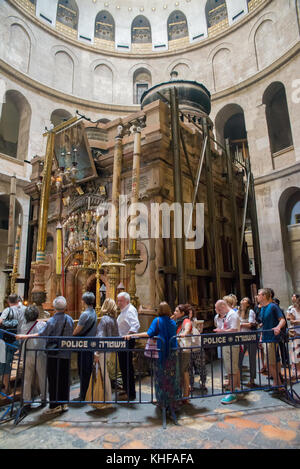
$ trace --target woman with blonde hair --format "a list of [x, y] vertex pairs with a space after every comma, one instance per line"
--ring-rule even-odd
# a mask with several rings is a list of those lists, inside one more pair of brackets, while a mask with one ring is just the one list
[[238, 306], [237, 308], [238, 300], [235, 294], [231, 294], [224, 296], [223, 299], [228, 305], [229, 307], [235, 311], [238, 311]]
[[[112, 401], [112, 394], [111, 383], [109, 373], [109, 363], [112, 357], [112, 353], [95, 352], [94, 357], [94, 367], [89, 386], [86, 399], [88, 401]], [[100, 338], [115, 337], [119, 336], [117, 321], [117, 305], [113, 299], [107, 298], [104, 302], [101, 309], [101, 318], [96, 333], [96, 337]], [[112, 405], [103, 403], [93, 404], [92, 402], [92, 406], [98, 409], [110, 407]]]

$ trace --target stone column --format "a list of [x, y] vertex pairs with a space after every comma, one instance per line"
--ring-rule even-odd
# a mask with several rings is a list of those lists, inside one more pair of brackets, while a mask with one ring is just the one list
[[[134, 148], [133, 152], [132, 175], [132, 182], [131, 205], [137, 204], [139, 200], [140, 184], [140, 168], [141, 146], [141, 132], [145, 125], [146, 115], [133, 121], [131, 121], [132, 129], [134, 136]], [[133, 303], [136, 308], [139, 302], [136, 293], [136, 278], [135, 280], [136, 265], [142, 262], [139, 251], [137, 251], [136, 239], [131, 238], [129, 246], [130, 246], [129, 251], [125, 256], [124, 263], [127, 263], [130, 267], [130, 281], [128, 291], [130, 295], [132, 304]]]
[[119, 229], [119, 200], [122, 168], [123, 152], [123, 137], [129, 133], [130, 124], [118, 126], [118, 133], [115, 139], [114, 159], [113, 170], [112, 193], [112, 205], [114, 206], [115, 214], [115, 231], [109, 240], [107, 253], [111, 262], [106, 263], [108, 283], [107, 298], [116, 299], [116, 288], [119, 282], [120, 277], [119, 266], [115, 265], [116, 266], [110, 265], [120, 263], [120, 252]]
[[47, 236], [48, 213], [51, 183], [51, 176], [54, 146], [55, 133], [49, 131], [45, 159], [43, 174], [43, 178], [41, 190], [40, 205], [40, 209], [38, 221], [38, 232], [37, 245], [36, 262], [32, 262], [32, 270], [34, 273], [34, 283], [32, 291], [32, 298], [40, 310], [40, 316], [43, 317], [43, 309], [42, 304], [46, 301], [45, 280], [45, 272], [49, 267], [45, 260], [45, 252]]
[[5, 269], [2, 271], [6, 274], [5, 283], [5, 298], [11, 293], [11, 288], [10, 275], [12, 272], [13, 266], [14, 244], [15, 220], [16, 195], [16, 176], [17, 175], [13, 174], [10, 184], [9, 207], [8, 233], [7, 244], [7, 256], [5, 265]]

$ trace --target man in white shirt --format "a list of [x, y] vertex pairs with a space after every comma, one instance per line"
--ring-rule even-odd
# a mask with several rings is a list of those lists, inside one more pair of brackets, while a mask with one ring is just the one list
[[[119, 335], [123, 337], [129, 335], [137, 333], [140, 328], [137, 309], [130, 303], [130, 295], [126, 292], [122, 292], [117, 297], [117, 304], [121, 311], [121, 312], [117, 320], [119, 332]], [[122, 400], [128, 400], [130, 401], [135, 400], [136, 396], [133, 364], [132, 359], [133, 359], [132, 352], [119, 352], [118, 355], [123, 384], [123, 393], [119, 393]], [[135, 343], [134, 339], [131, 339], [128, 345], [130, 349], [134, 348]]]
[[[237, 401], [237, 396], [232, 392], [235, 390], [240, 388], [239, 356], [239, 346], [226, 346], [222, 347], [222, 351], [225, 369], [229, 377], [229, 385], [232, 393], [220, 401], [224, 404], [230, 404]], [[216, 328], [213, 332], [220, 333], [235, 333], [240, 331], [240, 321], [238, 313], [229, 307], [229, 305], [223, 300], [218, 300], [215, 306], [216, 313], [215, 320]]]

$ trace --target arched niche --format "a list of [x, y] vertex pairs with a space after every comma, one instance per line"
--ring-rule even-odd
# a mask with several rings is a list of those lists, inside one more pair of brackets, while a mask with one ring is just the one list
[[[254, 41], [257, 64], [258, 71], [266, 67], [272, 63], [276, 59], [278, 55], [278, 50], [276, 44], [278, 41], [278, 34], [276, 30], [274, 22], [270, 19], [267, 18], [259, 24], [255, 32], [254, 37]], [[272, 47], [268, 47], [267, 44], [272, 44]]]
[[177, 76], [178, 79], [191, 79], [191, 73], [192, 73], [190, 68], [189, 65], [188, 65], [184, 63], [178, 63], [172, 68], [171, 73], [176, 72], [177, 72], [178, 75]]
[[27, 100], [19, 91], [13, 90], [9, 90], [5, 93], [0, 122], [0, 152], [7, 155], [20, 160], [26, 159], [28, 150], [31, 116], [31, 108]]
[[104, 10], [98, 13], [95, 20], [95, 27], [94, 34], [95, 38], [101, 39], [102, 40], [114, 42], [115, 40], [115, 22], [112, 16], [108, 11]]
[[171, 41], [184, 38], [189, 36], [188, 29], [188, 25], [186, 17], [184, 13], [178, 10], [172, 12], [169, 17], [167, 23], [168, 37], [168, 41]]
[[141, 100], [141, 97], [144, 92], [152, 86], [152, 77], [150, 71], [145, 68], [141, 67], [134, 72], [133, 79], [133, 90], [134, 104], [140, 104]]
[[56, 52], [55, 57], [54, 72], [53, 70], [54, 76], [54, 87], [64, 92], [71, 94], [73, 93], [74, 71], [74, 63], [72, 57], [65, 51], [61, 50], [61, 51]]
[[69, 112], [63, 109], [55, 109], [51, 114], [50, 120], [51, 122], [54, 126], [55, 127], [65, 121], [69, 120], [72, 116]]
[[100, 64], [95, 67], [93, 74], [93, 81], [94, 99], [102, 103], [113, 103], [113, 71], [108, 65], [104, 64]]
[[233, 85], [235, 80], [232, 65], [232, 54], [230, 49], [226, 47], [223, 47], [216, 51], [212, 59], [212, 65], [214, 85], [215, 91], [219, 91], [227, 88]]
[[290, 148], [293, 144], [292, 134], [287, 101], [285, 87], [281, 82], [273, 82], [265, 91], [263, 97], [263, 103], [266, 107], [266, 117], [268, 129], [271, 152], [273, 155], [280, 151]]
[[25, 73], [28, 73], [29, 69], [31, 50], [31, 40], [29, 35], [23, 26], [16, 23], [10, 24], [9, 33], [9, 62], [15, 67], [19, 70]]

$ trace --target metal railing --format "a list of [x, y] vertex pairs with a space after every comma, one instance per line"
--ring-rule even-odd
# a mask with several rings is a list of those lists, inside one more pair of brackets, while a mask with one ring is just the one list
[[[179, 337], [174, 337], [167, 343], [158, 337], [156, 347], [148, 351], [150, 358], [145, 357], [145, 339], [140, 339], [138, 344], [116, 337], [110, 338], [88, 337], [42, 337], [28, 338], [19, 346], [6, 343], [7, 349], [14, 352], [14, 359], [5, 371], [9, 373], [9, 381], [14, 381], [11, 394], [6, 394], [1, 391], [1, 396], [8, 400], [0, 409], [0, 422], [6, 422], [13, 419], [16, 425], [27, 416], [29, 407], [36, 405], [56, 407], [63, 413], [68, 405], [87, 404], [97, 408], [121, 404], [152, 404], [161, 407], [163, 425], [165, 429], [168, 414], [177, 423], [176, 413], [180, 408], [183, 401], [215, 397], [226, 397], [228, 393], [244, 399], [247, 393], [263, 390], [272, 391], [280, 391], [280, 398], [294, 406], [300, 405], [300, 398], [295, 388], [300, 381], [300, 364], [292, 376], [292, 361], [300, 343], [300, 336], [290, 337], [287, 333], [279, 337], [277, 343], [262, 341], [262, 335], [270, 331], [254, 331], [249, 332], [214, 334], [203, 334], [199, 336], [188, 336], [184, 345]], [[251, 388], [243, 382], [243, 366], [244, 346], [247, 350], [251, 364], [252, 382], [256, 372], [255, 383]], [[75, 387], [69, 385], [75, 372], [74, 380], [85, 388], [77, 399], [70, 399]], [[31, 385], [38, 378], [39, 385], [39, 395], [31, 395]], [[74, 353], [78, 354], [77, 366], [86, 372], [78, 376], [74, 364]], [[127, 395], [123, 398], [118, 391], [121, 381]], [[260, 373], [264, 361], [267, 371], [266, 376]], [[235, 387], [237, 376], [241, 377], [239, 386]], [[50, 338], [52, 346], [56, 341], [56, 348], [49, 348]], [[4, 375], [0, 376], [0, 383], [4, 384]], [[282, 364], [279, 370], [274, 361]], [[187, 382], [192, 383], [187, 393]], [[275, 370], [276, 376], [271, 376], [271, 370]], [[94, 357], [95, 351], [98, 357], [95, 363]], [[0, 331], [0, 340], [5, 331]], [[194, 382], [199, 375], [199, 383]], [[219, 351], [219, 360], [217, 356], [217, 347]]]

